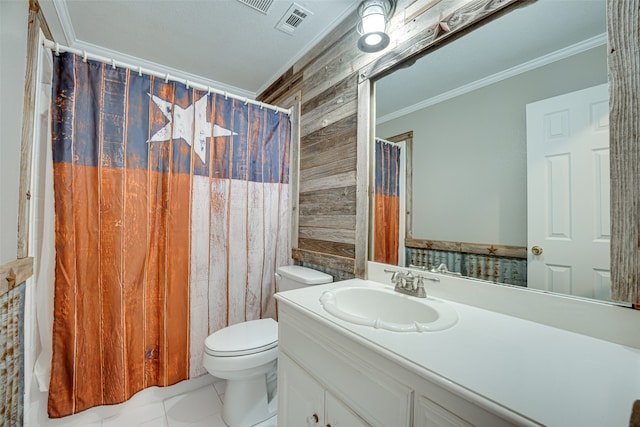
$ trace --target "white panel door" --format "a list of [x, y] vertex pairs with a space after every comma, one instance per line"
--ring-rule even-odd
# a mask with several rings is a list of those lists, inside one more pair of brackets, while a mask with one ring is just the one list
[[279, 396], [278, 425], [286, 427], [303, 427], [324, 426], [325, 403], [324, 398], [324, 389], [306, 372], [288, 357], [280, 352], [278, 360], [278, 390]]
[[337, 399], [330, 392], [325, 392], [326, 412], [326, 425], [332, 427], [369, 427], [370, 425], [363, 420], [342, 402]]
[[528, 205], [528, 287], [608, 301], [610, 295], [610, 266], [609, 246], [610, 242], [609, 127], [608, 85], [604, 84], [533, 103], [527, 105], [527, 169]]

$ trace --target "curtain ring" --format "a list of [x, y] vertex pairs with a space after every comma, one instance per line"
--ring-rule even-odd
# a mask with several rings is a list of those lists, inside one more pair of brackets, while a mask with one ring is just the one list
[[261, 110], [264, 109], [264, 105], [261, 101], [259, 104]]
[[165, 77], [165, 84], [169, 82], [169, 81], [170, 76], [168, 72]]
[[55, 44], [55, 55], [58, 56], [60, 55], [59, 44], [57, 41]]
[[138, 74], [141, 78], [142, 74], [142, 68], [140, 65], [138, 68]]
[[224, 91], [224, 96], [226, 101], [228, 98], [228, 96], [227, 91]]
[[112, 64], [112, 69], [115, 70], [116, 68], [116, 64], [115, 59], [112, 59], [111, 66]]
[[189, 89], [190, 87], [189, 81], [187, 80], [185, 80], [186, 89]]
[[244, 105], [247, 105], [248, 103], [248, 98], [245, 97], [244, 100]]
[[86, 50], [83, 50], [83, 62], [85, 62], [86, 64], [87, 60], [87, 54]]
[[212, 90], [211, 86], [208, 86], [207, 89], [207, 96], [209, 96], [211, 94]]

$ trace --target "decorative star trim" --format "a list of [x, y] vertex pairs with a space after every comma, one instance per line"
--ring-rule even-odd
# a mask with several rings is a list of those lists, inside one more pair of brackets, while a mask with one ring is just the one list
[[438, 21], [435, 26], [434, 29], [434, 34], [433, 38], [435, 39], [441, 34], [443, 34], [451, 31], [448, 21], [454, 13], [451, 13], [447, 15], [440, 14]]
[[493, 255], [497, 255], [497, 252], [498, 248], [497, 248], [492, 245], [487, 249], [489, 253], [489, 254]]

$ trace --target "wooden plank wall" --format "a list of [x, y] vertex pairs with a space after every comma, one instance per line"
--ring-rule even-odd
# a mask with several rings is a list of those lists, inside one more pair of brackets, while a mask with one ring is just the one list
[[633, 303], [640, 310], [640, 105], [640, 0], [607, 0], [607, 21], [609, 45], [608, 65], [610, 90], [611, 200], [611, 221], [612, 227], [611, 250], [612, 298]]
[[435, 250], [491, 256], [526, 259], [528, 254], [527, 247], [523, 246], [498, 245], [477, 243], [459, 242], [419, 239], [407, 238], [404, 245], [409, 248]]
[[29, 0], [29, 6], [26, 74], [23, 104], [23, 116], [21, 142], [21, 156], [19, 193], [18, 238], [17, 259], [26, 258], [29, 252], [28, 244], [31, 189], [31, 183], [34, 129], [37, 115], [36, 108], [36, 91], [38, 84], [37, 65], [39, 57], [39, 31], [41, 30], [46, 38], [52, 39], [51, 33], [45, 20], [37, 0]]
[[21, 144], [21, 156], [19, 190], [18, 227], [17, 259], [0, 266], [0, 295], [3, 295], [33, 275], [33, 258], [28, 256], [29, 226], [30, 210], [33, 142], [35, 121], [37, 116], [36, 105], [37, 72], [39, 33], [40, 29], [46, 38], [51, 39], [51, 34], [37, 0], [29, 0], [29, 6], [27, 43], [27, 57], [25, 86], [23, 104], [23, 114]]
[[20, 284], [26, 281], [33, 273], [33, 257], [26, 257], [21, 259], [15, 260], [0, 266], [0, 296], [5, 294]]
[[[300, 123], [298, 199], [294, 196], [294, 216], [298, 219], [297, 238], [292, 241], [294, 259], [301, 262], [329, 268], [364, 277], [367, 258], [368, 236], [368, 148], [372, 125], [369, 121], [370, 101], [370, 78], [380, 77], [403, 61], [411, 61], [446, 40], [453, 38], [511, 5], [525, 3], [518, 0], [460, 0], [446, 3], [446, 18], [441, 18], [442, 9], [428, 6], [438, 4], [432, 0], [399, 0], [393, 17], [389, 24], [391, 43], [387, 49], [375, 54], [365, 54], [355, 47], [359, 36], [355, 28], [358, 20], [357, 12], [353, 13], [258, 97], [261, 101], [277, 104], [296, 93], [300, 93]], [[442, 20], [447, 20], [449, 31], [444, 31], [439, 24]]]

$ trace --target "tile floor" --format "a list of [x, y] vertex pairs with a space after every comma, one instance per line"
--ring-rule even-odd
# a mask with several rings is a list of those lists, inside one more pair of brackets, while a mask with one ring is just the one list
[[131, 427], [135, 426], [154, 427], [194, 427], [198, 426], [221, 427], [226, 426], [221, 417], [222, 405], [222, 400], [224, 393], [224, 382], [217, 382], [189, 392], [172, 397], [160, 402], [129, 409], [121, 414], [107, 418], [102, 421], [102, 427]]
[[[48, 420], [43, 424], [37, 422], [29, 423], [33, 425], [111, 427], [227, 427], [221, 417], [226, 381], [217, 379], [213, 382], [204, 379], [192, 380], [191, 388], [199, 387], [180, 394], [157, 398], [151, 403], [148, 398], [134, 396], [130, 401], [120, 405], [118, 409], [106, 411], [105, 407], [91, 409], [80, 414], [55, 420]], [[277, 417], [273, 417], [255, 427], [277, 427]], [[139, 393], [145, 394], [145, 390]]]

